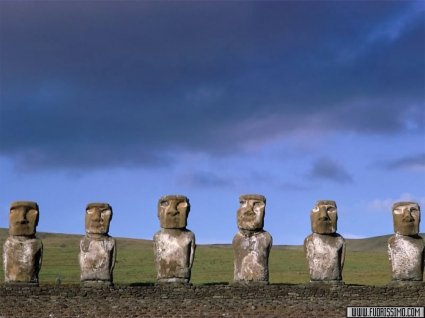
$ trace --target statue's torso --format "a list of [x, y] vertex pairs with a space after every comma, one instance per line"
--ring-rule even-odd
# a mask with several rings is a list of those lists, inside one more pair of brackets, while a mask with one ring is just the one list
[[99, 280], [112, 281], [112, 272], [115, 260], [115, 241], [112, 237], [105, 236], [104, 238], [96, 239], [85, 237], [80, 241], [80, 251], [79, 258], [81, 273], [81, 281], [94, 280]]
[[41, 266], [43, 246], [41, 240], [37, 238], [15, 237], [9, 236], [5, 242], [3, 255], [5, 278], [5, 282], [19, 282], [38, 283], [38, 275]]
[[413, 237], [396, 234], [389, 239], [388, 246], [388, 252], [391, 264], [392, 272], [392, 280], [408, 280], [421, 281], [423, 280], [424, 258], [424, 241], [420, 236], [416, 237]]
[[234, 259], [234, 281], [268, 281], [269, 277], [268, 264], [269, 253], [272, 246], [272, 239], [270, 233], [263, 231], [250, 236], [245, 236], [238, 232], [233, 239]]
[[344, 245], [345, 243], [343, 237], [339, 235], [330, 235], [313, 233], [306, 238], [304, 245], [307, 259], [309, 266], [310, 278], [312, 281], [335, 280], [341, 280], [342, 278], [343, 251]]
[[154, 235], [154, 246], [155, 262], [157, 269], [157, 277], [159, 280], [177, 278], [189, 279], [190, 277], [194, 251], [195, 247], [195, 236], [190, 230], [172, 231], [167, 231], [166, 229], [162, 229]]

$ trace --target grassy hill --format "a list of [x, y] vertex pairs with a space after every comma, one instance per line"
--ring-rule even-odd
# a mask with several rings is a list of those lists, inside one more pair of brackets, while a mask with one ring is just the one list
[[[390, 269], [387, 254], [387, 241], [390, 235], [363, 239], [348, 239], [345, 264], [343, 273], [344, 281], [349, 284], [384, 285], [390, 280]], [[79, 266], [78, 262], [79, 244], [82, 235], [76, 235], [45, 233], [38, 233], [37, 236], [43, 241], [44, 249], [43, 263], [40, 278], [41, 283], [54, 283], [58, 276], [63, 283], [79, 283]], [[121, 238], [116, 238], [118, 249], [117, 260], [114, 272], [114, 282], [118, 284], [141, 283], [154, 282], [156, 277], [153, 259], [152, 241], [148, 240]], [[192, 272], [192, 280], [193, 284], [208, 283], [225, 283], [233, 281], [233, 253], [231, 245], [198, 245]], [[270, 283], [305, 283], [309, 282], [308, 271], [302, 246], [295, 246], [281, 245], [272, 247], [269, 263]], [[7, 229], [0, 229], [0, 244], [2, 245], [8, 235]], [[1, 267], [0, 278], [4, 275]]]

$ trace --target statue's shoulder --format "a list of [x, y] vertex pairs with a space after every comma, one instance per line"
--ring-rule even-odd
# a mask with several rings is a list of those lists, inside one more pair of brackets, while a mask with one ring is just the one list
[[43, 244], [41, 239], [37, 237], [35, 237], [34, 240], [34, 245], [38, 247], [36, 248], [41, 248], [39, 249], [43, 248]]
[[312, 242], [313, 240], [315, 235], [313, 234], [315, 233], [311, 233], [311, 234], [307, 236], [304, 240], [304, 245], [306, 245]]
[[272, 237], [270, 233], [266, 231], [265, 231], [260, 235], [262, 235], [267, 243], [271, 243], [272, 241]]
[[234, 236], [232, 242], [232, 243], [236, 243], [240, 241], [240, 240], [244, 238], [244, 236], [238, 231]]
[[157, 231], [153, 236], [153, 241], [154, 243], [158, 241], [161, 237], [163, 234], [161, 230]]
[[339, 243], [340, 242], [342, 244], [346, 243], [345, 242], [345, 238], [341, 235], [339, 233], [335, 233], [335, 237]]
[[188, 239], [193, 240], [195, 239], [195, 235], [191, 230], [187, 229], [181, 233], [188, 238]]
[[394, 247], [398, 245], [404, 243], [401, 241], [405, 241], [404, 237], [400, 236], [402, 235], [394, 234], [388, 240], [388, 246], [390, 247]]

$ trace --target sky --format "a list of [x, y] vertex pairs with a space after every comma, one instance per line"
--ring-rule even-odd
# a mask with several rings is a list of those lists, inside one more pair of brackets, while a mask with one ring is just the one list
[[84, 234], [85, 206], [91, 202], [107, 202], [113, 207], [110, 236], [150, 239], [159, 228], [157, 201], [164, 194], [184, 194], [192, 203], [187, 227], [194, 232], [199, 244], [230, 243], [237, 231], [236, 218], [240, 195], [251, 193], [263, 194], [267, 198], [265, 228], [273, 237], [274, 244], [302, 244], [305, 237], [311, 233], [310, 212], [317, 200], [335, 200], [338, 208], [338, 233], [349, 239], [393, 234], [391, 205], [400, 200], [416, 201], [425, 209], [425, 1], [42, 1], [1, 1], [0, 5], [0, 227], [7, 228], [10, 202], [21, 200], [37, 201], [40, 208], [39, 232]]

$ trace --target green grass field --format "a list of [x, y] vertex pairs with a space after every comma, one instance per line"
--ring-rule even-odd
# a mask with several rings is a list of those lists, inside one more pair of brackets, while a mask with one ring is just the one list
[[[387, 236], [358, 240], [347, 240], [347, 249], [343, 277], [346, 284], [376, 285], [384, 285], [390, 281], [390, 269], [386, 249]], [[79, 266], [78, 262], [79, 242], [82, 236], [61, 234], [39, 233], [36, 235], [43, 240], [44, 250], [43, 263], [40, 275], [40, 284], [53, 284], [58, 276], [63, 284], [79, 283]], [[117, 260], [114, 272], [114, 280], [115, 284], [147, 283], [154, 282], [156, 277], [153, 259], [152, 242], [147, 240], [116, 238], [118, 249]], [[192, 272], [192, 283], [196, 284], [211, 283], [225, 283], [232, 282], [233, 276], [233, 253], [231, 245], [198, 245]], [[308, 282], [308, 270], [302, 246], [273, 246], [269, 261], [270, 283], [289, 283], [296, 284]], [[0, 244], [2, 245], [7, 236], [7, 230], [0, 228]], [[0, 276], [3, 277], [3, 270], [0, 268]]]

